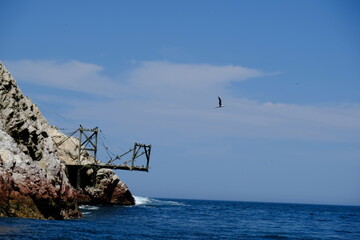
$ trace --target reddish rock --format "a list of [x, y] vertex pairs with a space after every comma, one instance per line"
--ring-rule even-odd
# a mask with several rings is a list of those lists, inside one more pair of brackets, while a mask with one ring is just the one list
[[134, 205], [135, 201], [130, 191], [126, 185], [122, 182], [120, 180], [116, 174], [112, 170], [103, 168], [98, 171], [96, 177], [96, 182], [95, 186], [88, 186], [83, 189], [84, 196], [81, 203], [86, 204], [104, 204], [127, 205]]

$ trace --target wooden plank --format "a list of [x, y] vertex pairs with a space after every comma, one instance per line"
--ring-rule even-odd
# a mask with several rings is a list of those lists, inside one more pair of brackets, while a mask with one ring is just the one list
[[134, 166], [134, 167], [126, 165], [104, 165], [98, 164], [100, 165], [95, 164], [81, 165], [74, 164], [76, 165], [65, 165], [68, 166], [75, 166], [80, 168], [83, 167], [91, 167], [101, 169], [101, 168], [105, 168], [118, 170], [122, 170], [139, 171], [144, 171], [148, 172], [148, 168], [144, 167], [140, 167]]

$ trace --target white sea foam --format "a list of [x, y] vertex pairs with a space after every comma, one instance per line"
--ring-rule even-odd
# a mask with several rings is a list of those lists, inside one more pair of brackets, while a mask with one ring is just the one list
[[147, 197], [134, 196], [135, 201], [135, 205], [141, 205], [148, 204], [152, 202], [152, 199]]
[[162, 200], [146, 197], [134, 196], [136, 206], [141, 205], [158, 206], [186, 206], [186, 204], [179, 202], [174, 201]]
[[96, 206], [86, 205], [82, 205], [78, 207], [82, 210], [97, 210], [100, 208]]
[[164, 201], [158, 200], [161, 202], [165, 205], [181, 206], [189, 206], [185, 204], [180, 202], [172, 201]]

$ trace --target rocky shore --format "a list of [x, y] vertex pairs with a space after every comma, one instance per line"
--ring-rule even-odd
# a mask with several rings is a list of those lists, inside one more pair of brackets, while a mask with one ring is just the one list
[[[77, 155], [79, 146], [75, 141], [68, 141], [58, 147], [57, 143], [68, 137], [52, 126], [51, 127], [38, 108], [29, 98], [24, 96], [14, 79], [0, 61], [0, 217], [17, 217], [47, 219], [62, 219], [77, 218], [82, 216], [78, 204], [87, 204], [91, 205], [102, 204], [133, 205], [135, 200], [128, 188], [111, 169], [101, 169], [96, 172], [86, 171], [88, 175], [95, 174], [95, 183], [76, 189], [71, 183], [66, 165], [76, 164]], [[85, 154], [80, 160], [83, 165], [96, 163], [96, 160]]]

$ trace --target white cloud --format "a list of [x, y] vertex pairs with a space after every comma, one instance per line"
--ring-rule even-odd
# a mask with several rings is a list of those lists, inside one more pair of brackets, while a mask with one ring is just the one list
[[244, 81], [253, 78], [263, 76], [267, 74], [255, 69], [251, 69], [238, 66], [217, 66], [205, 64], [180, 64], [163, 61], [155, 61], [153, 62], [140, 62], [135, 69], [128, 73], [128, 80], [130, 88], [136, 91], [132, 93], [140, 97], [145, 96], [155, 101], [157, 105], [165, 103], [172, 106], [176, 105], [190, 107], [200, 106], [204, 107], [209, 104], [214, 107], [217, 103], [217, 95], [226, 95], [227, 91], [226, 86], [232, 82]]
[[95, 64], [87, 63], [76, 61], [70, 61], [64, 62], [44, 60], [40, 61], [26, 60], [22, 60], [18, 61], [6, 61], [6, 66], [13, 74], [15, 78], [25, 82], [63, 89], [96, 94], [105, 95], [114, 88], [114, 83], [107, 77], [102, 74], [103, 67]]
[[136, 84], [148, 86], [185, 87], [190, 88], [200, 88], [211, 86], [222, 86], [232, 81], [243, 81], [247, 79], [265, 75], [261, 71], [237, 66], [216, 66], [204, 64], [177, 64], [161, 61], [159, 62], [142, 62], [136, 70], [130, 76], [131, 78]]
[[[235, 66], [215, 66], [203, 64], [179, 64], [167, 62], [140, 62], [120, 79], [110, 79], [102, 74], [103, 67], [93, 64], [71, 61], [63, 63], [52, 61], [19, 61], [9, 63], [9, 68], [16, 78], [33, 83], [96, 94], [101, 93], [111, 97], [111, 100], [98, 102], [78, 101], [72, 103], [74, 109], [66, 114], [72, 118], [85, 120], [90, 119], [117, 128], [127, 127], [120, 130], [133, 134], [152, 136], [157, 136], [163, 139], [191, 139], [198, 141], [224, 136], [244, 138], [264, 138], [305, 139], [335, 141], [348, 141], [359, 140], [360, 130], [360, 106], [356, 104], [350, 105], [316, 106], [305, 106], [282, 103], [262, 103], [247, 99], [241, 99], [231, 96], [227, 89], [228, 84], [234, 81], [244, 81], [248, 79], [268, 75], [258, 70]], [[222, 96], [226, 107], [222, 109], [215, 109], [218, 94]], [[72, 104], [67, 98], [62, 101]]]
[[21, 81], [51, 87], [114, 97], [119, 96], [125, 92], [138, 97], [147, 95], [179, 97], [183, 99], [191, 94], [212, 96], [223, 92], [227, 83], [234, 81], [242, 81], [256, 77], [264, 76], [265, 74], [258, 70], [246, 68], [238, 66], [216, 66], [204, 64], [177, 64], [164, 61], [144, 62], [134, 63], [135, 69], [123, 74], [123, 79], [111, 79], [103, 74], [104, 68], [95, 64], [76, 61], [70, 61], [64, 62], [45, 60], [40, 61], [24, 60], [18, 61], [7, 61], [6, 65], [9, 70], [14, 73], [15, 78]]

